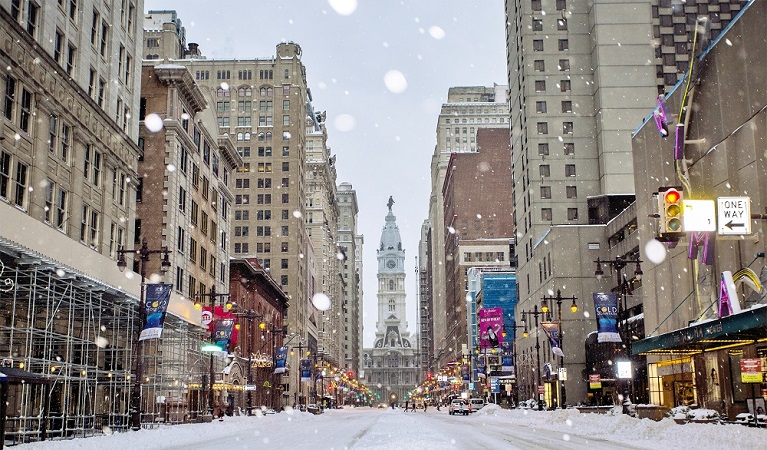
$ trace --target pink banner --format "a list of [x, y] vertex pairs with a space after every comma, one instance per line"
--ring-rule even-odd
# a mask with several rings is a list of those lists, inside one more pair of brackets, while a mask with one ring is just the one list
[[479, 339], [480, 349], [491, 348], [498, 348], [503, 342], [503, 312], [502, 308], [485, 308], [479, 310], [478, 315]]

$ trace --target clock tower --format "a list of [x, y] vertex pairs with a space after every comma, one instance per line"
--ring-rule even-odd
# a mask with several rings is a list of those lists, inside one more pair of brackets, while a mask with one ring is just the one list
[[377, 253], [378, 267], [377, 318], [374, 344], [373, 349], [363, 349], [363, 367], [365, 371], [365, 383], [369, 386], [375, 386], [374, 391], [380, 390], [380, 401], [401, 403], [407, 400], [406, 396], [415, 384], [419, 382], [419, 372], [416, 349], [414, 344], [417, 340], [407, 329], [406, 313], [405, 272], [405, 254], [396, 220], [392, 210], [394, 201], [391, 196], [387, 204], [388, 210]]

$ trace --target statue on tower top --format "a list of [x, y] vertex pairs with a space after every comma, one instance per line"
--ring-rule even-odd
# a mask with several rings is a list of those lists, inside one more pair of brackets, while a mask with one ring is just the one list
[[390, 196], [387, 205], [390, 212], [391, 212], [392, 207], [395, 202], [394, 201], [392, 196]]

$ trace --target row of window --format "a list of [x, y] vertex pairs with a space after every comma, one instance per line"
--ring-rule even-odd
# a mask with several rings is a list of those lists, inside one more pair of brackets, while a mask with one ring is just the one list
[[[237, 110], [231, 110], [241, 113], [248, 113], [252, 112], [252, 101], [248, 100], [239, 100], [237, 103]], [[273, 101], [269, 100], [261, 100], [259, 103], [259, 107], [258, 111], [269, 113], [273, 112]], [[232, 102], [227, 100], [223, 101], [218, 101], [216, 105], [217, 113], [224, 113], [230, 111], [230, 105]], [[282, 106], [283, 110], [290, 110], [290, 100], [285, 99]]]
[[[533, 39], [533, 51], [538, 52], [544, 52], [544, 39]], [[558, 45], [558, 51], [565, 51], [569, 50], [569, 40], [565, 38], [566, 39], [557, 39]]]
[[[252, 117], [250, 116], [238, 116], [236, 127], [253, 127]], [[274, 126], [272, 115], [266, 116], [260, 116], [258, 118], [258, 127], [270, 127]], [[230, 116], [218, 116], [218, 128], [227, 128], [231, 127]], [[290, 126], [291, 123], [289, 115], [283, 115], [282, 126]], [[250, 140], [250, 133], [248, 133], [247, 139], [237, 139], [240, 140]]]
[[[237, 80], [251, 80], [253, 76], [252, 70], [248, 69], [237, 70]], [[210, 70], [197, 70], [195, 73], [195, 80], [210, 80]], [[216, 70], [216, 80], [227, 80], [231, 78], [231, 70]], [[263, 70], [259, 70], [259, 79], [263, 80], [268, 79], [273, 79], [274, 75], [272, 70]], [[156, 46], [159, 46], [159, 39], [154, 39], [158, 42]], [[150, 47], [149, 42], [147, 42], [147, 46]]]
[[[265, 86], [259, 89], [259, 95], [263, 98], [269, 98], [273, 97], [274, 88]], [[237, 97], [252, 97], [252, 87], [239, 87], [237, 90]], [[219, 98], [228, 98], [231, 94], [231, 88], [218, 87], [216, 91], [216, 96]], [[289, 96], [291, 87], [288, 83], [283, 86], [283, 95]]]
[[[548, 122], [537, 122], [536, 126], [537, 134], [541, 135], [545, 135], [549, 133]], [[573, 122], [562, 122], [562, 130], [563, 134], [574, 134], [573, 126]]]
[[[572, 106], [572, 100], [562, 100], [561, 103], [561, 113], [569, 113], [573, 112]], [[547, 101], [536, 101], [536, 112], [540, 114], [547, 113]]]
[[463, 257], [464, 262], [502, 262], [505, 260], [505, 256], [504, 252], [464, 252]]
[[[551, 199], [552, 197], [551, 190], [551, 186], [540, 186], [540, 193], [541, 199]], [[573, 198], [577, 198], [577, 186], [566, 186], [566, 197], [571, 199]]]
[[[553, 221], [552, 208], [541, 208], [541, 221]], [[578, 208], [567, 208], [567, 220], [570, 221], [578, 220]]]
[[[196, 264], [199, 262], [199, 265], [202, 270], [206, 270], [210, 267], [210, 274], [215, 277], [216, 257], [211, 251], [210, 256], [208, 250], [202, 243], [198, 243], [195, 239], [190, 236], [188, 240], [188, 249], [187, 244], [186, 231], [184, 227], [180, 226], [178, 227], [176, 248], [179, 253], [184, 254], [188, 251], [188, 258], [191, 263]], [[222, 248], [226, 246], [226, 237], [225, 232], [222, 232]], [[210, 266], [207, 265], [208, 258], [210, 261]]]
[[[559, 71], [570, 71], [570, 63], [569, 59], [559, 59], [557, 67]], [[545, 72], [546, 68], [545, 64], [545, 60], [539, 59], [534, 61], [534, 70], [537, 72]]]
[[[542, 12], [542, 0], [531, 0], [531, 9], [535, 12]], [[556, 11], [565, 11], [567, 8], [567, 0], [556, 0]]]
[[[250, 212], [247, 210], [235, 210], [235, 221], [250, 221]], [[271, 220], [271, 210], [260, 210], [256, 211], [256, 220]], [[289, 216], [289, 210], [283, 209], [281, 212], [281, 220], [288, 220]], [[239, 227], [235, 227], [235, 231], [236, 229]]]
[[[272, 178], [258, 178], [256, 187], [259, 189], [272, 189]], [[237, 178], [235, 185], [236, 189], [250, 189], [250, 179], [241, 179]], [[289, 187], [289, 178], [286, 177], [281, 179], [280, 187], [285, 188]], [[248, 200], [244, 200], [241, 202], [235, 202], [238, 204], [248, 204]], [[243, 198], [245, 195], [249, 195], [244, 193]]]
[[[569, 92], [571, 89], [571, 80], [559, 80], [561, 81], [555, 85], [559, 87], [561, 92]], [[546, 80], [535, 80], [535, 92], [546, 92]]]
[[[272, 157], [272, 147], [257, 147], [257, 157]], [[237, 147], [237, 151], [241, 158], [251, 158], [251, 147]], [[282, 157], [289, 157], [290, 155], [289, 146], [283, 146], [282, 151]], [[269, 131], [267, 140], [271, 140], [271, 133]], [[259, 137], [263, 136], [264, 133], [259, 133]]]

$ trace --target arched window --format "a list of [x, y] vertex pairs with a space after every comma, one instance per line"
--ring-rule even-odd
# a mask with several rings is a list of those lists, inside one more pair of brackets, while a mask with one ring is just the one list
[[268, 142], [272, 141], [272, 134], [271, 132], [267, 132], [266, 135], [266, 141]]
[[243, 133], [237, 133], [237, 141], [242, 141], [243, 139]]
[[284, 77], [285, 79], [289, 79], [289, 69], [285, 69], [284, 72]]
[[246, 132], [244, 138], [245, 141], [250, 141], [251, 139], [251, 134], [250, 132]]
[[265, 134], [263, 132], [259, 132], [258, 135], [258, 141], [264, 141], [265, 139]]

